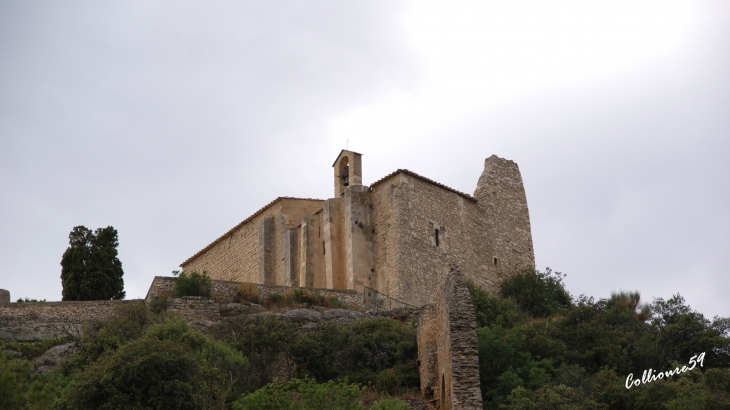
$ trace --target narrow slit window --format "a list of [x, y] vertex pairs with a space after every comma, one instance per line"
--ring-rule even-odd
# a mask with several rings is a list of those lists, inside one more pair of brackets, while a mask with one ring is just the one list
[[437, 247], [439, 247], [440, 243], [439, 236], [439, 229], [436, 229], [435, 232], [435, 242]]
[[498, 260], [495, 256], [493, 259], [493, 264], [496, 265], [498, 264]]
[[322, 244], [323, 248], [323, 255], [327, 254], [326, 253], [325, 243], [323, 240]]

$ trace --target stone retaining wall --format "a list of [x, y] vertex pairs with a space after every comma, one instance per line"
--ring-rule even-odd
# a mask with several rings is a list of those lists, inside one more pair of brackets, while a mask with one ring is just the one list
[[143, 300], [108, 300], [106, 301], [77, 301], [55, 302], [27, 302], [0, 304], [0, 338], [11, 341], [30, 340], [40, 340], [55, 337], [67, 336], [80, 334], [83, 323], [101, 318], [110, 314], [119, 307], [136, 303], [143, 303]]
[[168, 312], [175, 313], [183, 316], [188, 320], [213, 320], [220, 319], [220, 304], [210, 299], [201, 297], [189, 296], [179, 298], [172, 298], [168, 299], [166, 308]]
[[[284, 296], [295, 289], [300, 289], [314, 294], [318, 294], [328, 298], [334, 298], [343, 304], [354, 309], [360, 309], [363, 305], [363, 298], [362, 293], [354, 290], [340, 289], [328, 289], [257, 284], [249, 284], [258, 289], [260, 299], [260, 303], [265, 303], [270, 294], [278, 294]], [[212, 280], [211, 298], [220, 304], [232, 303], [240, 301], [236, 298], [238, 286], [243, 282], [222, 281]], [[173, 277], [156, 276], [151, 285], [145, 300], [149, 302], [156, 296], [165, 295], [169, 296], [173, 294], [174, 284]]]

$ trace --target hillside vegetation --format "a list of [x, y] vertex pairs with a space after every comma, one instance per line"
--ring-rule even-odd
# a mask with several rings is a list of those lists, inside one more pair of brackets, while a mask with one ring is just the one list
[[[318, 409], [401, 410], [410, 408], [401, 398], [412, 397], [419, 387], [415, 323], [381, 317], [359, 320], [346, 325], [330, 321], [307, 327], [273, 315], [244, 315], [225, 319], [204, 334], [193, 329], [187, 322], [164, 311], [133, 304], [88, 328], [84, 336], [75, 341], [81, 350], [62, 366], [46, 374], [34, 374], [35, 365], [29, 361], [53, 346], [69, 342], [67, 338], [21, 343], [0, 342], [0, 409]], [[601, 300], [580, 296], [574, 299], [564, 288], [562, 275], [549, 271], [523, 271], [502, 283], [499, 295], [492, 295], [472, 283], [467, 283], [476, 310], [481, 390], [485, 409], [523, 410], [552, 409], [558, 410], [618, 409], [627, 410], [672, 409], [730, 409], [730, 319], [722, 318], [708, 319], [690, 308], [679, 295], [642, 304], [639, 292], [620, 292]], [[684, 367], [686, 371], [647, 383], [627, 384], [627, 376], [640, 381], [645, 370], [653, 369], [653, 374]], [[700, 353], [706, 353], [691, 371], [687, 369]]]
[[[0, 355], [0, 409], [268, 409], [408, 409], [407, 403], [388, 396], [414, 392], [418, 385], [418, 374], [415, 325], [382, 317], [361, 320], [347, 326], [327, 321], [306, 330], [283, 318], [263, 315], [238, 317], [225, 320], [210, 335], [196, 331], [184, 320], [162, 313], [156, 314], [143, 304], [129, 306], [93, 326], [78, 342], [81, 351], [60, 368], [46, 375], [33, 375], [30, 360], [52, 345], [68, 342], [62, 339], [46, 342], [3, 343], [2, 349], [21, 353]], [[284, 385], [278, 382], [292, 380]]]
[[[573, 299], [564, 288], [561, 273], [526, 271], [512, 277], [501, 284], [501, 295], [493, 296], [471, 283], [467, 283], [477, 312], [481, 387], [485, 409], [527, 410], [532, 409], [622, 409], [631, 410], [676, 409], [730, 409], [730, 340], [728, 336], [730, 320], [726, 318], [706, 319], [702, 314], [691, 309], [679, 294], [667, 300], [658, 299], [643, 305], [638, 292], [619, 292], [606, 299], [597, 300], [583, 296]], [[653, 369], [653, 374], [690, 365], [690, 358], [706, 352], [702, 366], [697, 365], [693, 370], [645, 384], [626, 386], [627, 377], [633, 373], [633, 380], [641, 380], [645, 370]]]

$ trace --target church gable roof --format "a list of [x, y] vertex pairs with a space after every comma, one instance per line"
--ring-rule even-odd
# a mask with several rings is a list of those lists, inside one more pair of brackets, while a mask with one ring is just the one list
[[472, 196], [454, 189], [435, 181], [411, 171], [406, 169], [398, 169], [375, 182], [370, 185], [370, 189], [380, 184], [399, 173], [402, 173], [413, 177], [446, 190], [452, 192], [469, 200], [474, 202], [478, 202], [478, 200]]

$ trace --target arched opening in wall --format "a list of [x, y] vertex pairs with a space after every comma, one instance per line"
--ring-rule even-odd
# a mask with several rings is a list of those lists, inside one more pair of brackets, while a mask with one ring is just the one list
[[345, 187], [349, 186], [349, 161], [348, 157], [344, 156], [340, 161], [339, 168], [339, 175], [342, 180], [342, 182]]

